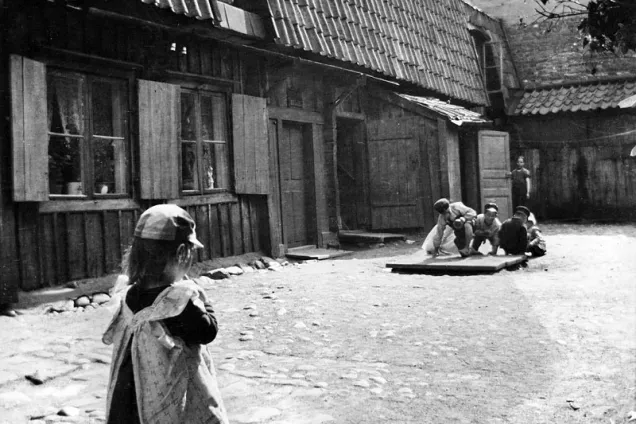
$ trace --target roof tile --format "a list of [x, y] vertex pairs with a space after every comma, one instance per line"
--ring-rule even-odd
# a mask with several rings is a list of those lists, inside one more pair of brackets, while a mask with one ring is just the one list
[[585, 111], [599, 109], [617, 108], [620, 101], [628, 97], [636, 94], [636, 83], [632, 81], [617, 81], [600, 84], [577, 85], [555, 89], [537, 89], [525, 92], [514, 108], [514, 115], [525, 115], [567, 112]]
[[[407, 2], [400, 0], [305, 0], [301, 13], [290, 5], [297, 4], [298, 0], [269, 0], [274, 17], [273, 22], [279, 33], [278, 43], [320, 54], [329, 53], [333, 58], [354, 63], [395, 78], [411, 82], [438, 93], [471, 103], [482, 105], [487, 103], [479, 68], [466, 22], [467, 18], [459, 0], [415, 0]], [[287, 30], [290, 21], [304, 28], [298, 35]], [[332, 40], [335, 48], [330, 50], [329, 37], [339, 37]], [[312, 26], [320, 29], [314, 32], [304, 33]], [[282, 7], [276, 7], [279, 3], [287, 4]], [[277, 19], [279, 12], [282, 19]]]

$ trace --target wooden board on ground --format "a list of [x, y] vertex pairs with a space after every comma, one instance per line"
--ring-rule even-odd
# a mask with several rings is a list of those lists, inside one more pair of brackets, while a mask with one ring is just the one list
[[341, 243], [383, 243], [392, 240], [405, 240], [407, 237], [401, 234], [387, 233], [380, 233], [366, 232], [358, 230], [343, 230], [339, 232], [338, 238]]
[[314, 247], [304, 247], [298, 248], [289, 249], [285, 256], [293, 259], [310, 260], [314, 259], [319, 260], [338, 257], [353, 253], [350, 251], [335, 249], [325, 249]]
[[418, 271], [455, 272], [495, 272], [507, 267], [527, 261], [527, 256], [523, 255], [517, 255], [503, 256], [505, 255], [489, 256], [477, 255], [464, 258], [458, 255], [452, 255], [426, 259], [418, 262], [388, 263], [385, 266], [394, 270], [408, 270], [414, 272]]

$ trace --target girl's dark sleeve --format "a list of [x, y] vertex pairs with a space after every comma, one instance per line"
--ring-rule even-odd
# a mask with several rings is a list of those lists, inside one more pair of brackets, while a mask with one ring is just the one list
[[213, 341], [216, 337], [218, 330], [217, 321], [211, 304], [204, 301], [205, 311], [202, 310], [189, 301], [183, 312], [178, 316], [164, 320], [164, 323], [172, 335], [181, 338], [187, 345], [198, 344], [207, 344]]

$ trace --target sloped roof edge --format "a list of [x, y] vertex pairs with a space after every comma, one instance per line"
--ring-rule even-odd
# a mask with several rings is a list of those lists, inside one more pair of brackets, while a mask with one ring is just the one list
[[461, 106], [456, 105], [431, 97], [425, 97], [415, 96], [399, 93], [393, 93], [398, 96], [421, 107], [423, 107], [447, 118], [452, 123], [458, 126], [465, 124], [488, 124], [493, 122], [479, 113], [470, 110]]
[[237, 32], [246, 35], [259, 38], [264, 38], [267, 36], [263, 18], [257, 14], [238, 8], [223, 2], [212, 2], [209, 0], [140, 0], [146, 4], [151, 4], [163, 9], [169, 9], [176, 14], [180, 14], [200, 20], [212, 20], [213, 25], [217, 27]]

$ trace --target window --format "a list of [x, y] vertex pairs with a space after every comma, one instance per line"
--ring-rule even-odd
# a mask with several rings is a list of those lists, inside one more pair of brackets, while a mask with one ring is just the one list
[[128, 158], [126, 109], [128, 102], [127, 94], [128, 88], [127, 81], [56, 70], [50, 70], [47, 75], [47, 98], [49, 144], [48, 151], [49, 173], [49, 195], [64, 197], [68, 196], [99, 197], [120, 196], [128, 193], [127, 168]]
[[181, 93], [181, 129], [180, 133], [181, 155], [181, 190], [187, 194], [200, 194], [219, 189], [230, 189], [229, 151], [228, 146], [228, 101], [226, 93], [197, 91], [190, 91], [183, 89]]

